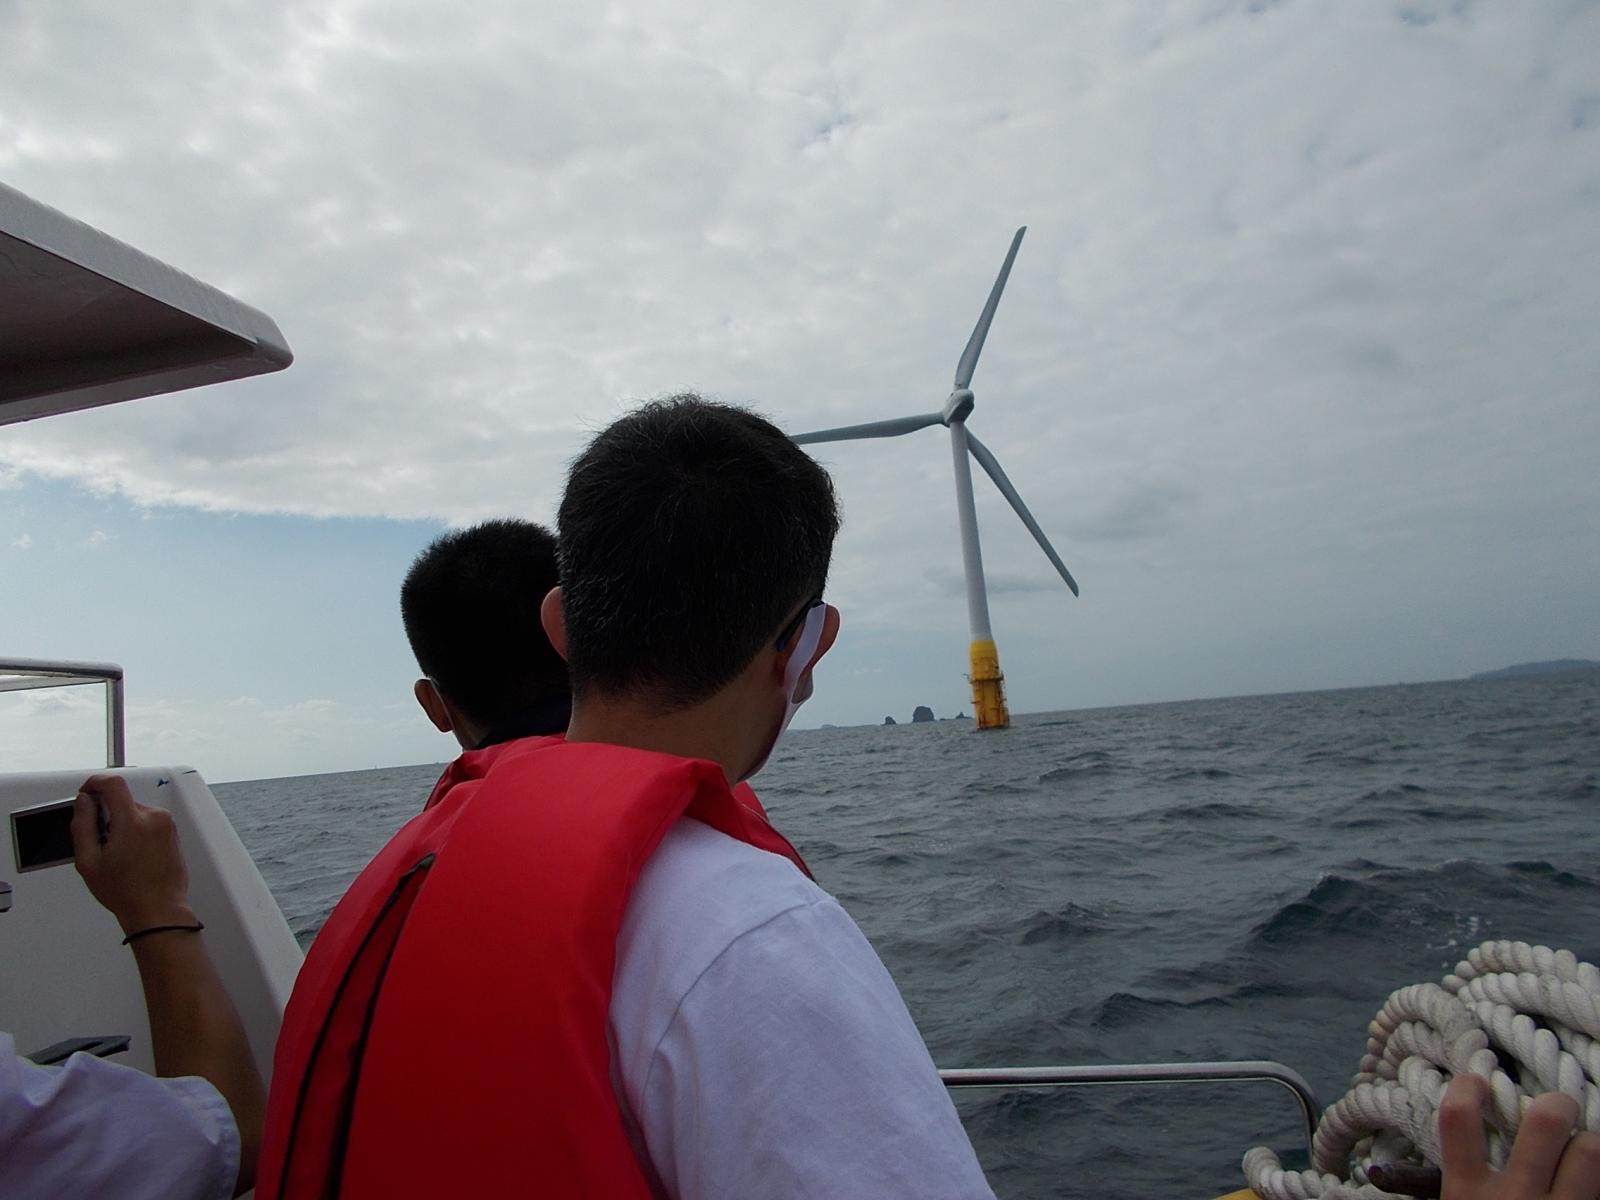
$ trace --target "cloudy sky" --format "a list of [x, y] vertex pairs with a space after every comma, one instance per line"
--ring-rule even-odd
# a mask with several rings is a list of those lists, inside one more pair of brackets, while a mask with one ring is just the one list
[[[193, 762], [217, 780], [439, 760], [452, 749], [413, 708], [395, 593], [410, 556], [446, 526], [506, 513], [551, 518], [567, 462], [590, 434], [634, 401], [684, 387], [753, 405], [794, 430], [936, 409], [1014, 228], [1030, 226], [976, 378], [972, 428], [993, 448], [1084, 588], [1074, 601], [987, 481], [976, 484], [995, 627], [1014, 711], [1451, 677], [1524, 659], [1600, 655], [1600, 4], [1454, 0], [1146, 0], [1136, 3], [531, 3], [8, 0], [0, 9], [0, 180], [228, 291], [274, 316], [298, 355], [282, 375], [0, 429], [0, 654], [120, 660], [128, 669], [132, 759]], [[847, 623], [801, 724], [875, 722], [928, 702], [943, 716], [971, 705], [947, 435], [936, 429], [894, 441], [819, 447], [847, 506], [831, 592]], [[89, 760], [98, 749], [98, 695], [80, 688], [0, 704], [0, 760], [27, 766]]]

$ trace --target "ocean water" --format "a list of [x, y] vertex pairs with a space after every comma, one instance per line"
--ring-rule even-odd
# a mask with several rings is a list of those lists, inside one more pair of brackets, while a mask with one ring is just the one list
[[[1342, 1093], [1364, 1047], [1366, 1025], [1391, 989], [1441, 976], [1475, 943], [1495, 936], [1547, 943], [1600, 962], [1600, 673], [1455, 682], [1025, 715], [1010, 730], [976, 735], [968, 721], [793, 733], [755, 784], [775, 819], [881, 952], [941, 1067], [1271, 1058], [1301, 1071], [1326, 1104]], [[1242, 1185], [1239, 1155], [1263, 1141], [1290, 1156], [1304, 1143], [1289, 1093], [1260, 1084], [962, 1092], [957, 1105], [999, 1197], [1210, 1197]], [[215, 790], [304, 943], [355, 873], [426, 796], [437, 765], [220, 785]]]

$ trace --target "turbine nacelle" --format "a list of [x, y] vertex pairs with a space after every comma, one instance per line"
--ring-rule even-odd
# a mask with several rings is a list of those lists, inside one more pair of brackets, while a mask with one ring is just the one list
[[975, 405], [975, 396], [969, 388], [961, 387], [952, 391], [944, 407], [942, 414], [942, 424], [948, 427], [954, 422], [963, 421], [972, 412]]

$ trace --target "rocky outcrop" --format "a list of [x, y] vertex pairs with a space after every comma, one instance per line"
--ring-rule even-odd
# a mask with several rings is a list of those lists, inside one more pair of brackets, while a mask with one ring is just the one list
[[912, 717], [912, 722], [917, 723], [932, 722], [936, 719], [930, 707], [923, 705], [919, 705], [914, 710]]
[[883, 725], [888, 726], [892, 726], [897, 724], [896, 720], [891, 716], [886, 716], [883, 721]]

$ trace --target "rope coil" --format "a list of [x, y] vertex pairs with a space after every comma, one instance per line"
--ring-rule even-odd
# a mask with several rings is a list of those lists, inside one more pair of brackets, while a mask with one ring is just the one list
[[1496, 939], [1473, 949], [1440, 984], [1415, 984], [1392, 992], [1370, 1024], [1367, 1048], [1347, 1093], [1324, 1111], [1313, 1141], [1313, 1169], [1287, 1172], [1271, 1149], [1258, 1146], [1245, 1154], [1242, 1165], [1250, 1188], [1263, 1200], [1378, 1200], [1395, 1196], [1368, 1183], [1369, 1166], [1401, 1162], [1440, 1163], [1438, 1107], [1451, 1075], [1476, 1073], [1488, 1081], [1491, 1098], [1489, 1148], [1492, 1165], [1503, 1168], [1526, 1109], [1536, 1094], [1558, 1090], [1576, 1098], [1582, 1108], [1581, 1128], [1600, 1132], [1600, 969], [1567, 951]]

